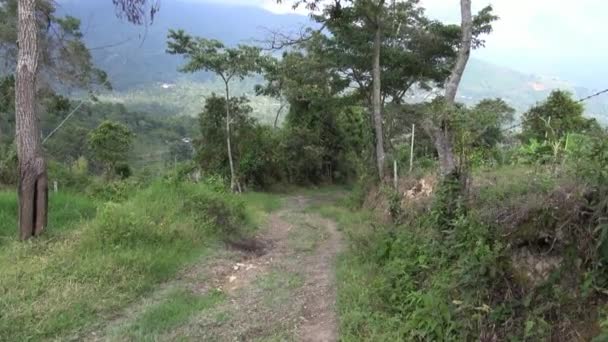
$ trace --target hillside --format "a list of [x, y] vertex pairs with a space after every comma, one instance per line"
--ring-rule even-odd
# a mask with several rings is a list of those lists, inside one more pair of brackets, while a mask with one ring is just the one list
[[[92, 50], [96, 64], [109, 73], [115, 91], [111, 94], [106, 94], [103, 98], [123, 103], [130, 109], [152, 111], [156, 113], [187, 115], [196, 115], [202, 106], [201, 99], [212, 92], [221, 90], [210, 74], [184, 75], [178, 71], [182, 61], [179, 57], [165, 54], [166, 36], [169, 29], [181, 28], [193, 34], [218, 39], [230, 44], [244, 43], [256, 44], [268, 37], [268, 29], [293, 31], [311, 23], [308, 18], [298, 15], [279, 15], [254, 7], [182, 1], [164, 3], [161, 11], [153, 23], [145, 27], [136, 27], [117, 19], [110, 1], [95, 0], [91, 1], [61, 0], [60, 11], [81, 18], [87, 44]], [[544, 98], [554, 89], [567, 89], [580, 99], [597, 91], [574, 85], [566, 80], [523, 73], [478, 59], [473, 57], [467, 68], [459, 94], [460, 100], [471, 105], [484, 98], [503, 98], [520, 113]], [[608, 124], [608, 97], [600, 97], [586, 103], [587, 115], [598, 118], [601, 123]], [[274, 100], [266, 98], [253, 99], [256, 116], [266, 121], [273, 116], [278, 106]], [[252, 93], [254, 82], [249, 80], [237, 87], [236, 94]], [[425, 94], [416, 94], [412, 99], [418, 99]]]

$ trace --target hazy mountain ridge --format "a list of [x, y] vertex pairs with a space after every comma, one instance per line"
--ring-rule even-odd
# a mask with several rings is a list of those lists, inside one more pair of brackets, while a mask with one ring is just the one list
[[[60, 11], [80, 18], [87, 43], [91, 48], [96, 63], [108, 73], [117, 92], [108, 97], [139, 109], [146, 108], [168, 110], [175, 114], [192, 114], [200, 110], [203, 96], [217, 90], [212, 75], [204, 73], [185, 75], [178, 71], [182, 59], [165, 53], [167, 30], [181, 28], [193, 34], [218, 39], [230, 44], [244, 43], [255, 44], [266, 38], [268, 29], [296, 30], [309, 23], [308, 18], [298, 15], [279, 15], [254, 7], [175, 1], [170, 4], [165, 3], [154, 22], [146, 27], [136, 27], [117, 19], [110, 1], [104, 0], [83, 1], [73, 0], [62, 0]], [[459, 94], [460, 100], [471, 105], [484, 98], [502, 97], [521, 113], [543, 99], [554, 89], [567, 89], [580, 99], [595, 92], [595, 90], [577, 87], [569, 82], [554, 78], [527, 74], [472, 58], [467, 68]], [[595, 98], [585, 103], [588, 114], [608, 124], [608, 96]], [[276, 107], [266, 98], [264, 108], [256, 108], [257, 114], [267, 119], [273, 115], [271, 108]], [[162, 88], [163, 84], [181, 84], [177, 89]], [[240, 94], [254, 91], [241, 86]], [[144, 104], [146, 96], [150, 96], [150, 105]], [[158, 103], [159, 99], [164, 99], [167, 103]], [[196, 91], [208, 89], [199, 95]]]

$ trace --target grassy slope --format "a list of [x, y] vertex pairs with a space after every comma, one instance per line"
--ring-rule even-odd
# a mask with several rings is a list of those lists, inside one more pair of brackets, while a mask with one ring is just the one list
[[[0, 340], [18, 341], [48, 339], [64, 339], [80, 332], [94, 322], [108, 317], [143, 294], [150, 291], [159, 283], [170, 279], [181, 267], [220, 248], [223, 236], [247, 234], [263, 217], [263, 212], [277, 208], [279, 201], [271, 196], [253, 195], [242, 199], [232, 195], [215, 193], [200, 185], [178, 185], [156, 184], [120, 204], [109, 203], [100, 205], [94, 218], [95, 203], [80, 196], [67, 194], [56, 195], [51, 198], [51, 223], [49, 231], [43, 238], [23, 243], [7, 237], [14, 234], [15, 198], [13, 194], [1, 193], [0, 200], [1, 233], [5, 242], [0, 247]], [[174, 299], [148, 315], [137, 325], [144, 328], [179, 309], [185, 301], [199, 304], [193, 307], [202, 309], [218, 298], [185, 298], [183, 294], [176, 294]], [[253, 202], [257, 205], [247, 206], [244, 202]]]

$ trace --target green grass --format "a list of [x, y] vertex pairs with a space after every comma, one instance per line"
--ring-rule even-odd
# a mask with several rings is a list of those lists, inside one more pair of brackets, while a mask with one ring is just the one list
[[249, 192], [241, 194], [243, 201], [247, 204], [247, 208], [251, 217], [253, 218], [255, 223], [259, 225], [263, 223], [265, 219], [268, 214], [277, 210], [282, 206], [282, 201], [280, 196], [275, 194], [269, 193], [252, 192]]
[[147, 309], [137, 320], [121, 334], [132, 340], [156, 340], [157, 336], [163, 333], [187, 323], [190, 318], [195, 314], [212, 308], [217, 304], [224, 300], [225, 296], [220, 292], [215, 291], [211, 293], [200, 296], [184, 290], [176, 290], [171, 293], [160, 303]]
[[328, 237], [328, 234], [325, 227], [321, 224], [315, 224], [314, 221], [310, 222], [297, 218], [292, 219], [296, 223], [296, 227], [290, 230], [288, 236], [288, 244], [291, 249], [298, 252], [304, 252], [311, 253], [315, 251], [319, 243]]
[[[49, 219], [46, 236], [55, 236], [77, 227], [79, 222], [93, 218], [95, 215], [98, 204], [96, 201], [82, 195], [67, 192], [49, 193]], [[9, 241], [18, 239], [18, 205], [16, 192], [12, 191], [0, 191], [0, 246]]]
[[[224, 237], [241, 234], [252, 227], [243, 200], [236, 195], [216, 193], [200, 185], [174, 185], [159, 183], [139, 192], [121, 204], [108, 203], [101, 206], [96, 216], [88, 221], [79, 220], [90, 215], [90, 207], [81, 203], [91, 203], [68, 195], [59, 201], [60, 197], [53, 199], [56, 210], [63, 215], [51, 214], [65, 223], [65, 231], [50, 238], [35, 239], [24, 243], [10, 240], [0, 247], [0, 340], [19, 341], [50, 339], [62, 340], [83, 333], [92, 323], [104, 320], [142, 295], [154, 289], [156, 285], [172, 278], [180, 268], [222, 246], [221, 241]], [[10, 203], [10, 195], [2, 194], [2, 201]], [[70, 204], [71, 200], [80, 204]]]
[[264, 302], [271, 307], [276, 307], [289, 302], [294, 290], [300, 287], [304, 284], [304, 280], [301, 274], [284, 270], [275, 269], [256, 280], [256, 285], [264, 291]]

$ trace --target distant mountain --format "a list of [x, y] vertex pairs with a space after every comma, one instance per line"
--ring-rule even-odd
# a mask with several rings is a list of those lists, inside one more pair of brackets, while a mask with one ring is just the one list
[[[177, 71], [183, 59], [165, 53], [167, 33], [169, 29], [183, 29], [193, 34], [221, 40], [228, 44], [251, 43], [267, 38], [267, 29], [296, 30], [310, 23], [308, 17], [297, 15], [278, 15], [255, 7], [239, 6], [179, 0], [163, 1], [162, 7], [153, 24], [143, 27], [134, 26], [117, 19], [110, 0], [60, 0], [60, 12], [81, 18], [86, 41], [92, 51], [96, 64], [109, 73], [114, 88], [118, 90], [110, 98], [130, 104], [141, 110], [164, 110], [177, 114], [195, 114], [202, 106], [201, 96], [219, 90], [211, 75], [202, 73], [194, 75], [183, 75]], [[527, 110], [530, 106], [542, 100], [554, 89], [565, 89], [574, 93], [578, 99], [592, 94], [594, 90], [577, 87], [567, 81], [522, 73], [473, 58], [467, 68], [459, 94], [459, 100], [472, 105], [482, 99], [500, 97], [504, 99], [520, 112]], [[586, 102], [587, 113], [608, 125], [608, 94]], [[275, 106], [266, 98], [263, 107], [255, 109], [269, 113], [257, 113], [266, 119], [272, 117]], [[241, 94], [252, 91], [243, 86]]]
[[[255, 7], [235, 6], [179, 0], [163, 1], [161, 10], [149, 26], [134, 26], [116, 17], [114, 8], [110, 0], [59, 0], [59, 12], [80, 18], [86, 43], [91, 48], [96, 64], [109, 73], [113, 86], [118, 90], [123, 90], [146, 86], [156, 82], [172, 82], [182, 76], [177, 70], [182, 63], [181, 57], [165, 54], [168, 29], [182, 29], [192, 34], [220, 40], [230, 45], [241, 43], [252, 44], [267, 37], [268, 29], [295, 30], [308, 24], [308, 18], [300, 15], [278, 15]], [[199, 80], [209, 77], [198, 75], [192, 77]]]
[[[561, 89], [569, 91], [578, 99], [586, 97], [598, 91], [597, 90], [578, 87], [569, 82], [560, 79], [522, 73], [508, 68], [502, 67], [476, 59], [471, 59], [466, 70], [459, 93], [460, 101], [469, 104], [474, 104], [485, 98], [492, 98], [499, 97], [503, 99], [516, 109], [520, 113], [525, 111], [538, 102], [544, 100], [552, 90]], [[597, 97], [585, 102], [586, 111], [589, 116], [594, 117], [604, 124], [608, 124], [608, 95]]]

